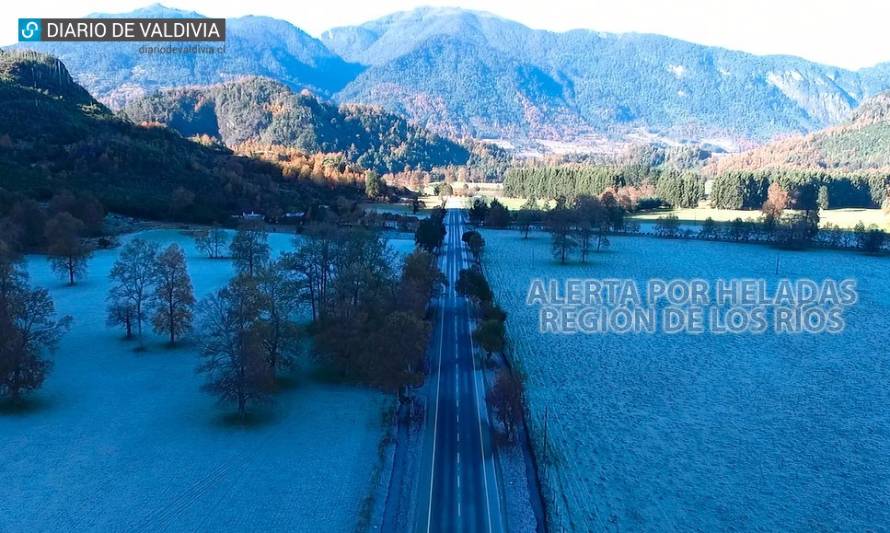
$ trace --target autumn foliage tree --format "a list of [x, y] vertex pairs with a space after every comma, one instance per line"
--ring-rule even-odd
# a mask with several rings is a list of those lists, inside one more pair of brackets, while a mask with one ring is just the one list
[[24, 394], [40, 388], [51, 368], [51, 362], [45, 358], [45, 352], [55, 350], [61, 337], [70, 327], [71, 317], [56, 318], [53, 300], [44, 288], [32, 289], [29, 284], [27, 274], [2, 241], [0, 241], [0, 396], [19, 404]]
[[191, 280], [188, 273], [185, 256], [181, 248], [176, 244], [171, 244], [168, 248], [159, 254], [156, 261], [156, 278], [152, 300], [152, 324], [156, 333], [169, 336], [170, 344], [175, 344], [177, 338], [191, 330], [195, 300]]

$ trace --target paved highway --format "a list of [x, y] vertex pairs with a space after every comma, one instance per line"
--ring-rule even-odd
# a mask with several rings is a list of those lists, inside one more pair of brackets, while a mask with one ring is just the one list
[[465, 229], [463, 210], [449, 209], [445, 219], [447, 231], [440, 267], [448, 279], [448, 286], [439, 299], [431, 352], [426, 431], [417, 500], [416, 531], [433, 532], [504, 532], [500, 487], [493, 457], [489, 416], [486, 408], [483, 378], [478, 362], [474, 360], [471, 333], [470, 309], [467, 301], [454, 291], [459, 271], [469, 265], [468, 253], [460, 239]]

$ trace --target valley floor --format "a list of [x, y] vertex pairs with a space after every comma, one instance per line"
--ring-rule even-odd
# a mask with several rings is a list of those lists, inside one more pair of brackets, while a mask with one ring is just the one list
[[[379, 461], [379, 444], [385, 433], [384, 413], [392, 407], [392, 398], [371, 390], [338, 384], [307, 364], [275, 397], [275, 404], [259, 409], [245, 426], [230, 417], [231, 409], [217, 406], [214, 399], [199, 390], [203, 377], [195, 374], [198, 347], [190, 343], [168, 350], [161, 339], [149, 334], [146, 352], [133, 352], [135, 344], [122, 341], [120, 332], [105, 327], [105, 300], [108, 274], [118, 250], [99, 251], [89, 263], [89, 278], [75, 287], [64, 287], [51, 273], [44, 257], [30, 257], [27, 264], [33, 284], [49, 288], [59, 313], [74, 316], [74, 324], [54, 357], [55, 367], [45, 385], [21, 411], [5, 408], [0, 414], [0, 531], [307, 531], [342, 532], [355, 530], [361, 503], [371, 490], [372, 474]], [[198, 298], [223, 285], [233, 273], [229, 261], [204, 259], [195, 251], [190, 238], [177, 231], [159, 230], [139, 235], [164, 245], [176, 241], [185, 248]], [[269, 238], [275, 252], [290, 247], [291, 235], [274, 234]], [[413, 242], [393, 241], [397, 250], [413, 248]]]
[[[516, 231], [486, 231], [485, 266], [499, 303], [508, 311], [508, 332], [515, 356], [526, 372], [532, 431], [543, 472], [544, 493], [552, 531], [728, 531], [879, 530], [890, 522], [890, 496], [886, 474], [890, 469], [890, 369], [886, 357], [890, 336], [890, 280], [887, 259], [829, 251], [779, 252], [767, 246], [740, 246], [726, 243], [614, 237], [609, 251], [593, 255], [590, 264], [557, 265], [552, 260], [549, 235], [535, 232], [527, 241]], [[540, 334], [537, 308], [525, 304], [530, 281], [534, 278], [631, 278], [643, 285], [649, 278], [742, 278], [857, 278], [860, 302], [845, 312], [847, 329], [839, 335], [698, 335]], [[781, 255], [779, 275], [775, 273], [777, 253]]]

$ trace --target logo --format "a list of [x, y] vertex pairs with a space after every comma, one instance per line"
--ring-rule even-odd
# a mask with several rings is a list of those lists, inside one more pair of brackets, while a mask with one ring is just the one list
[[40, 19], [19, 19], [19, 42], [41, 41], [41, 26]]

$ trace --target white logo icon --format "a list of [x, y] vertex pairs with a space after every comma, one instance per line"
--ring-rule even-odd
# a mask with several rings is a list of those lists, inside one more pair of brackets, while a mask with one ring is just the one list
[[25, 25], [21, 30], [21, 34], [24, 39], [31, 39], [39, 28], [39, 24], [35, 21], [28, 21]]

